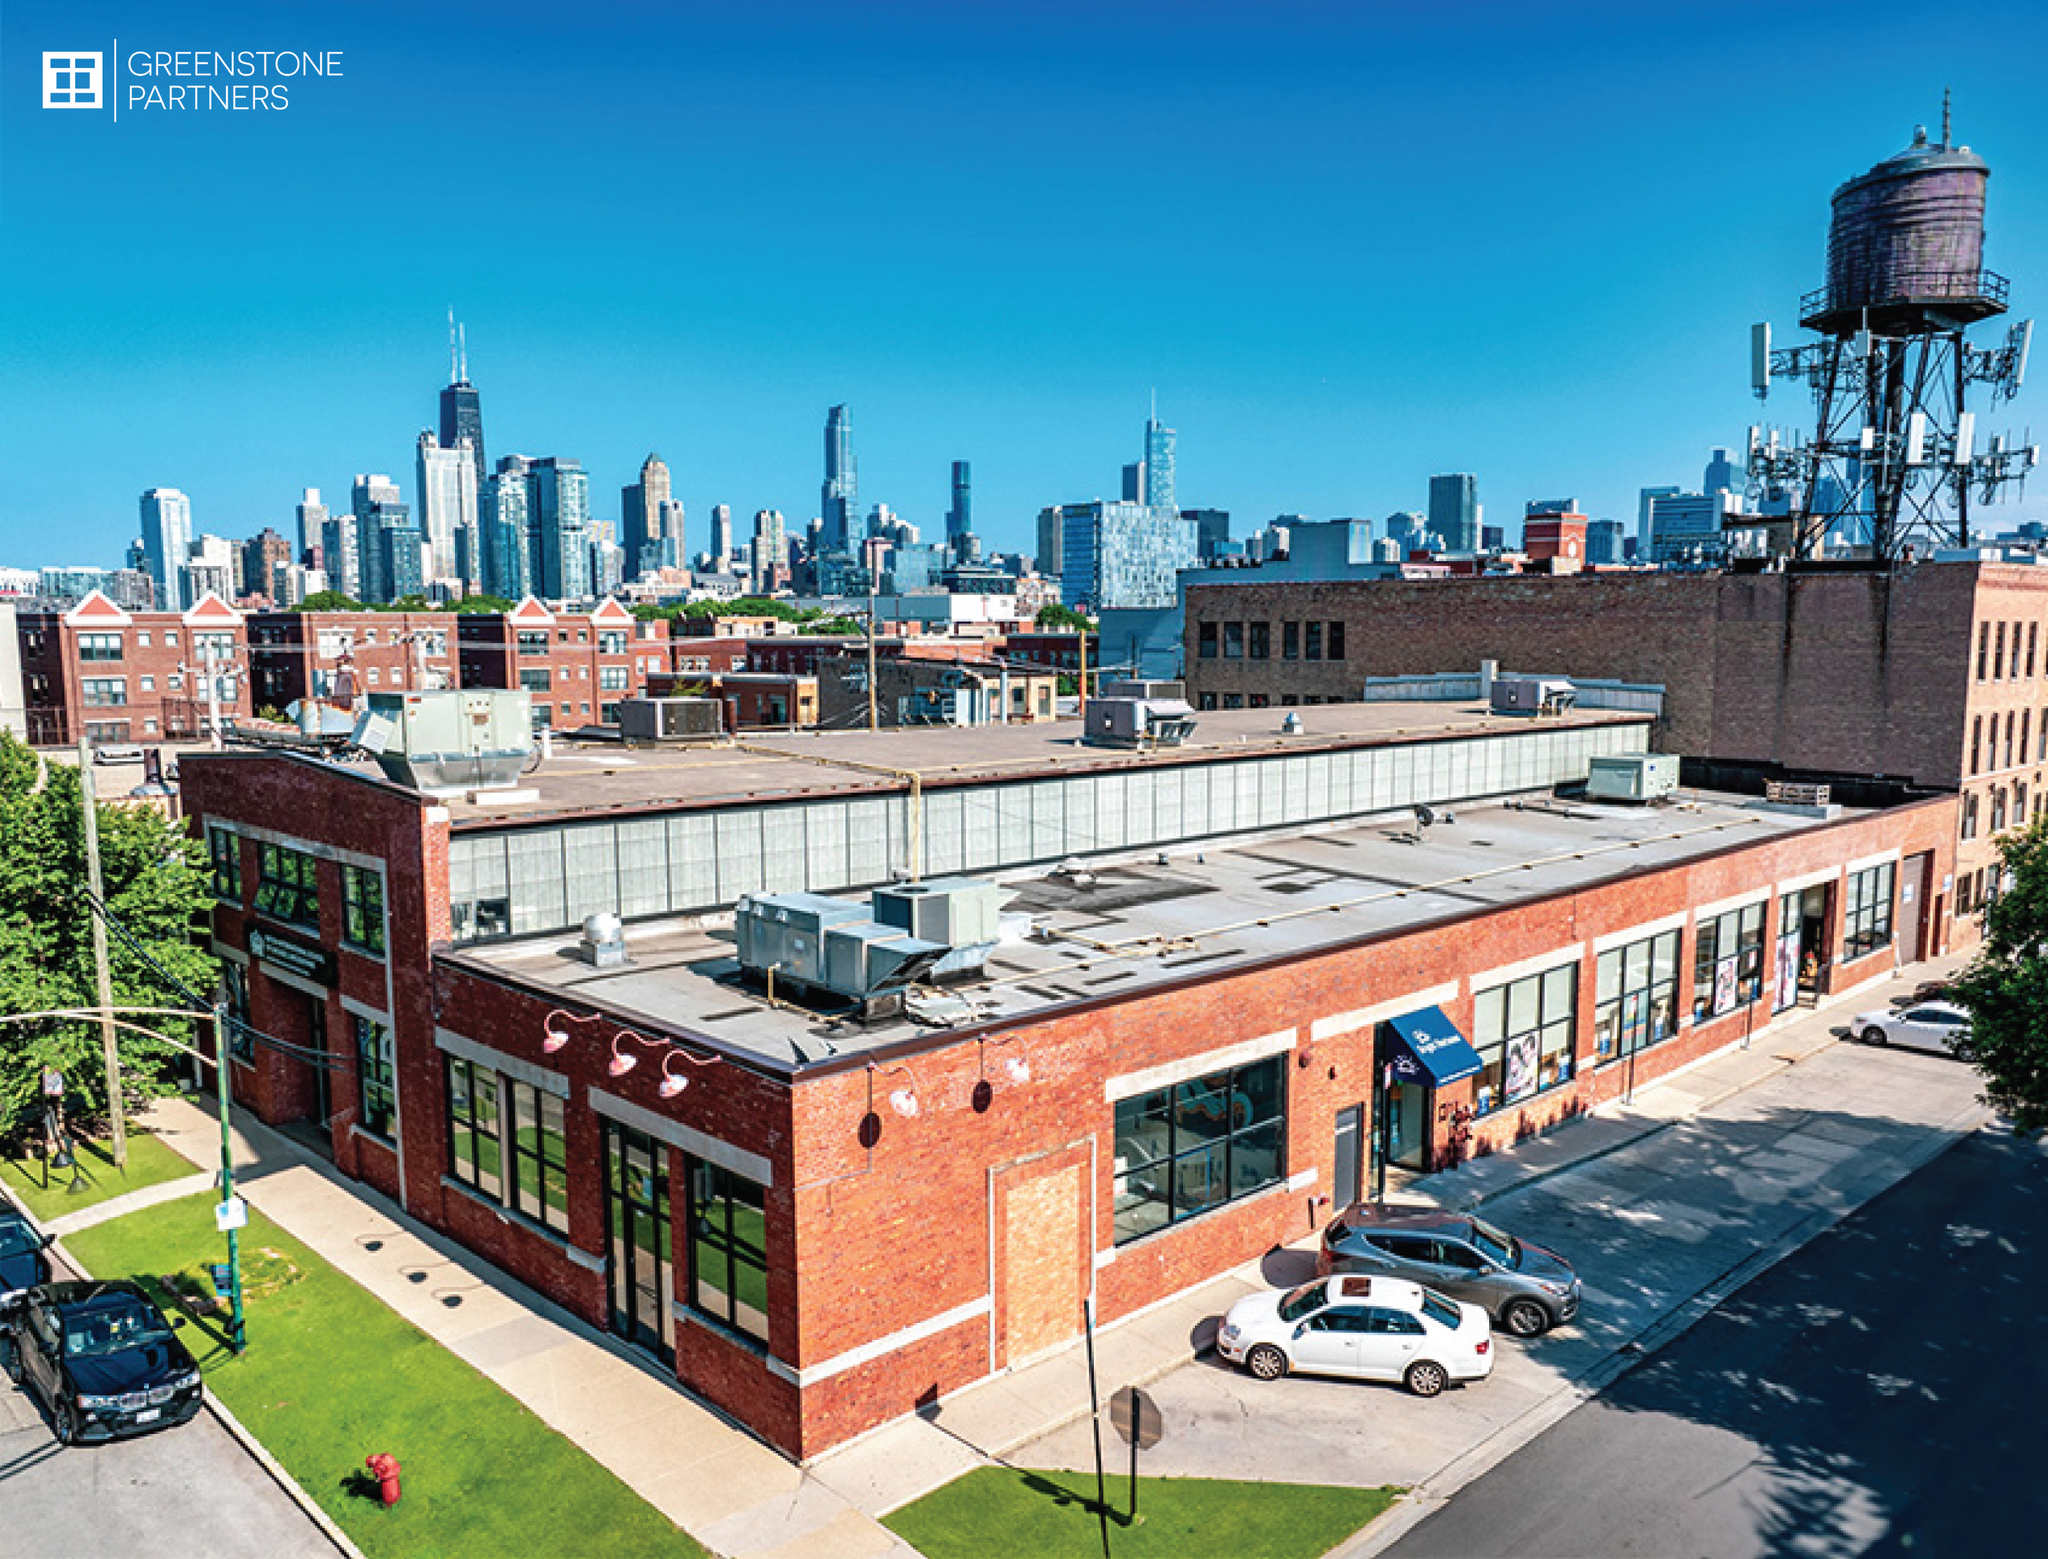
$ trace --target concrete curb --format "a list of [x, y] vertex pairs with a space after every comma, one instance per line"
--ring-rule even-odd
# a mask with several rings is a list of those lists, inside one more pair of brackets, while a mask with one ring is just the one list
[[1331, 1550], [1325, 1559], [1374, 1559], [1427, 1519], [1461, 1490], [1685, 1333], [1748, 1284], [1996, 1118], [1992, 1110], [1974, 1104], [1941, 1125], [1913, 1150], [1886, 1162], [1883, 1172], [1867, 1177], [1835, 1207], [1818, 1209], [1768, 1246], [1743, 1258], [1523, 1413], [1453, 1459], [1436, 1474], [1409, 1490], [1390, 1510], [1359, 1535]]
[[[202, 1401], [207, 1411], [273, 1480], [283, 1493], [296, 1504], [347, 1559], [366, 1559], [361, 1550], [220, 1400], [209, 1387], [203, 1390]], [[76, 1274], [88, 1278], [94, 1275], [64, 1244], [61, 1236], [55, 1238], [51, 1249]], [[29, 1209], [17, 1203], [20, 1211], [39, 1232], [50, 1231]]]

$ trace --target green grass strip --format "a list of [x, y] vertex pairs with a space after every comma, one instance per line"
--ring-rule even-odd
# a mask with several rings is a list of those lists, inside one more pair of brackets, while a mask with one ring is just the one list
[[[1393, 1487], [1359, 1488], [1179, 1478], [1138, 1478], [1138, 1523], [1125, 1526], [1130, 1487], [1127, 1476], [1108, 1479], [1111, 1554], [1124, 1559], [1317, 1559], [1386, 1510], [1401, 1491]], [[1047, 1472], [995, 1467], [975, 1470], [885, 1518], [884, 1524], [930, 1559], [1101, 1559], [1102, 1544], [1093, 1473]]]
[[[0, 1159], [0, 1180], [11, 1195], [43, 1222], [47, 1222], [123, 1194], [200, 1172], [192, 1163], [147, 1133], [132, 1131], [127, 1136], [128, 1162], [125, 1171], [115, 1168], [110, 1142], [81, 1142], [77, 1150], [78, 1171], [47, 1168], [36, 1150], [23, 1157]], [[74, 1178], [84, 1183], [79, 1191], [70, 1189]]]
[[[237, 1359], [224, 1347], [223, 1316], [192, 1319], [181, 1333], [203, 1368], [208, 1386], [371, 1559], [494, 1559], [530, 1554], [702, 1555], [704, 1551], [618, 1478], [512, 1397], [254, 1210], [241, 1235], [249, 1348]], [[161, 1279], [170, 1275], [187, 1291], [211, 1294], [205, 1266], [225, 1259], [225, 1240], [214, 1230], [210, 1193], [114, 1219], [66, 1239], [66, 1246], [97, 1275], [142, 1280], [173, 1315]], [[377, 1504], [362, 1461], [372, 1452], [395, 1454], [403, 1465], [403, 1501], [389, 1511]]]

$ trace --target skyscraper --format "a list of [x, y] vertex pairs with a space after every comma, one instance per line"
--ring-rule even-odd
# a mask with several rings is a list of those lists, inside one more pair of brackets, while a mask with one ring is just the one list
[[1156, 409], [1146, 425], [1143, 473], [1143, 502], [1150, 507], [1178, 512], [1176, 492], [1175, 458], [1176, 436], [1174, 431], [1157, 421]]
[[[373, 604], [387, 603], [411, 592], [400, 587], [410, 580], [413, 592], [419, 588], [420, 567], [416, 554], [420, 533], [398, 487], [387, 474], [356, 474], [351, 487], [351, 511], [354, 516], [360, 599]], [[401, 531], [396, 544], [386, 532]], [[405, 548], [409, 540], [413, 555], [409, 559]]]
[[362, 599], [363, 579], [361, 565], [360, 525], [352, 510], [329, 515], [321, 526], [321, 551], [328, 588], [351, 598]]
[[1702, 492], [1709, 495], [1725, 490], [1741, 494], [1746, 490], [1746, 473], [1733, 462], [1730, 450], [1717, 446], [1711, 451], [1709, 460], [1705, 468]]
[[305, 488], [296, 512], [298, 526], [299, 554], [298, 561], [310, 565], [313, 553], [324, 547], [323, 527], [328, 517], [328, 511], [317, 488]]
[[262, 595], [274, 602], [282, 602], [284, 595], [283, 572], [291, 563], [293, 554], [290, 542], [270, 527], [265, 527], [258, 535], [244, 543], [242, 549], [242, 581], [244, 590]]
[[729, 572], [733, 560], [734, 546], [731, 507], [726, 504], [717, 504], [711, 510], [711, 529], [709, 553], [712, 571]]
[[854, 519], [858, 508], [856, 467], [850, 444], [850, 421], [847, 407], [843, 404], [830, 407], [825, 432], [825, 475], [821, 494], [822, 544], [826, 552], [846, 552], [855, 536]]
[[529, 500], [526, 459], [516, 454], [503, 457], [486, 486], [481, 524], [481, 571], [484, 592], [517, 602], [530, 592]]
[[1451, 552], [1475, 552], [1480, 546], [1479, 508], [1476, 496], [1476, 477], [1468, 472], [1432, 476], [1429, 485], [1428, 516], [1429, 530], [1439, 538], [1444, 550]]
[[[421, 431], [417, 443], [417, 482], [420, 527], [430, 547], [430, 581], [461, 581], [465, 586], [475, 581], [464, 579], [458, 563], [476, 557], [475, 538], [479, 515], [479, 480], [473, 451], [465, 441], [444, 448], [431, 429]], [[458, 537], [462, 538], [460, 548], [463, 558], [458, 559]]]
[[194, 603], [184, 597], [181, 571], [188, 558], [192, 533], [190, 500], [181, 490], [166, 488], [148, 489], [140, 499], [143, 540], [160, 610], [183, 612]]
[[641, 469], [639, 482], [622, 488], [622, 539], [627, 577], [636, 577], [655, 568], [680, 566], [683, 557], [682, 506], [673, 500], [670, 470], [658, 455], [651, 452]]
[[445, 449], [456, 449], [464, 437], [468, 439], [475, 475], [475, 491], [481, 493], [488, 474], [478, 392], [466, 377], [466, 335], [463, 328], [456, 323], [450, 310], [451, 382], [440, 391], [439, 445]]
[[579, 601], [591, 595], [589, 536], [588, 479], [578, 460], [549, 457], [530, 462], [528, 474], [529, 529], [536, 550], [528, 573], [534, 593], [550, 600]]
[[951, 500], [946, 519], [947, 551], [951, 561], [957, 564], [973, 562], [976, 551], [972, 527], [971, 477], [970, 461], [956, 461], [952, 463]]
[[[1178, 600], [1178, 571], [1196, 566], [1198, 551], [1198, 526], [1175, 511], [1152, 506], [1095, 501], [1043, 510], [1038, 521], [1041, 552], [1058, 543], [1062, 605], [1091, 609], [1171, 607]], [[1044, 558], [1040, 558], [1040, 572], [1048, 571]]]
[[763, 510], [756, 513], [751, 551], [751, 573], [750, 588], [757, 594], [772, 594], [779, 585], [788, 565], [788, 558], [784, 516], [777, 510]]

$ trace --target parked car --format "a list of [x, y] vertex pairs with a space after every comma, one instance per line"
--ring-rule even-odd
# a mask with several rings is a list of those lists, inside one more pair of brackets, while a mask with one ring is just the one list
[[1946, 1002], [1927, 1001], [1909, 1005], [1901, 1010], [1858, 1014], [1852, 1021], [1851, 1029], [1864, 1043], [1876, 1046], [1892, 1045], [1944, 1055], [1954, 1055], [1954, 1041], [1967, 1035], [1969, 1024], [1968, 1014], [1961, 1008]]
[[93, 760], [96, 765], [111, 765], [143, 762], [144, 751], [139, 745], [123, 744], [114, 744], [96, 747], [93, 751]]
[[49, 1282], [53, 1274], [46, 1250], [52, 1238], [38, 1232], [24, 1214], [10, 1204], [0, 1201], [0, 1323], [18, 1309], [29, 1289]]
[[11, 1324], [13, 1371], [48, 1407], [57, 1439], [66, 1445], [124, 1437], [189, 1421], [200, 1409], [204, 1397], [199, 1370], [170, 1321], [133, 1282], [52, 1282], [30, 1290]]
[[1563, 1256], [1519, 1240], [1473, 1216], [1360, 1202], [1326, 1224], [1318, 1260], [1318, 1273], [1359, 1272], [1411, 1280], [1481, 1307], [1512, 1335], [1528, 1339], [1573, 1319], [1581, 1305], [1582, 1284]]
[[1414, 1282], [1340, 1274], [1285, 1291], [1248, 1296], [1232, 1307], [1219, 1331], [1218, 1353], [1263, 1381], [1294, 1371], [1400, 1383], [1417, 1396], [1434, 1397], [1450, 1383], [1484, 1378], [1493, 1368], [1490, 1320], [1480, 1307], [1451, 1300]]

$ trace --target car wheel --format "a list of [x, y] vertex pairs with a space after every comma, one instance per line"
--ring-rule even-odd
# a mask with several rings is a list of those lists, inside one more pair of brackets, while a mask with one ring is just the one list
[[1419, 1397], [1431, 1398], [1440, 1394], [1448, 1383], [1448, 1373], [1442, 1365], [1434, 1361], [1424, 1360], [1412, 1364], [1405, 1373], [1404, 1383], [1408, 1391]]
[[1532, 1338], [1540, 1335], [1549, 1328], [1551, 1321], [1548, 1311], [1537, 1302], [1527, 1299], [1517, 1299], [1510, 1302], [1503, 1310], [1501, 1318], [1505, 1330], [1517, 1338]]
[[70, 1402], [59, 1400], [53, 1411], [53, 1426], [56, 1438], [60, 1444], [70, 1446], [77, 1442], [79, 1431], [76, 1410]]
[[1867, 1045], [1875, 1047], [1885, 1047], [1888, 1043], [1888, 1037], [1885, 1031], [1879, 1026], [1873, 1025], [1866, 1028], [1861, 1035], [1862, 1041]]
[[1265, 1381], [1277, 1380], [1288, 1372], [1288, 1361], [1283, 1351], [1276, 1346], [1263, 1344], [1253, 1348], [1247, 1356], [1246, 1367], [1255, 1378]]

